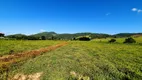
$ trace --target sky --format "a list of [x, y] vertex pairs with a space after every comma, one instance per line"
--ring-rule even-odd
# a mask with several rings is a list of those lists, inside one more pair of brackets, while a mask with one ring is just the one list
[[7, 34], [15, 34], [19, 33], [26, 34], [33, 34], [48, 31], [46, 32], [53, 31], [59, 33], [72, 33], [83, 32], [102, 33], [112, 34], [121, 33], [126, 33], [124, 32], [130, 33], [135, 32], [133, 33], [142, 32], [142, 0], [0, 0], [0, 32]]

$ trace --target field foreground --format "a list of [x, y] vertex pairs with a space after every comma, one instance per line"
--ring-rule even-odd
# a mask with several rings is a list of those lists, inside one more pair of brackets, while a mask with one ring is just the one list
[[[8, 73], [9, 80], [59, 80], [141, 80], [142, 78], [142, 51], [142, 46], [140, 45], [134, 44], [130, 44], [104, 43], [100, 43], [92, 41], [89, 42], [71, 41], [66, 45], [61, 47], [53, 51], [48, 52], [38, 56], [13, 65], [10, 69]], [[6, 73], [3, 75], [2, 76], [6, 76]]]

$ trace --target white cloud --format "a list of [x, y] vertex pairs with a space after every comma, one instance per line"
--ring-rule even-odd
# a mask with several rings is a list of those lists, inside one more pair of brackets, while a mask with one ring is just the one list
[[132, 8], [132, 11], [138, 11], [138, 9], [136, 8]]
[[112, 13], [106, 13], [106, 16], [110, 15]]
[[47, 30], [41, 29], [40, 28], [40, 32], [45, 32]]
[[134, 8], [132, 8], [132, 11], [135, 12], [141, 13], [142, 11], [142, 9]]
[[139, 8], [138, 13], [142, 12], [141, 8], [140, 10]]

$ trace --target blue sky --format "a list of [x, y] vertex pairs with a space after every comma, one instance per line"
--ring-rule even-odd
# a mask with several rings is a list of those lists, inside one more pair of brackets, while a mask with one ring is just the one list
[[25, 34], [32, 34], [45, 31], [54, 31], [58, 33], [72, 33], [83, 32], [104, 33], [113, 34], [118, 33], [129, 32], [142, 32], [142, 0], [0, 0], [0, 32], [2, 32], [8, 34], [22, 33]]

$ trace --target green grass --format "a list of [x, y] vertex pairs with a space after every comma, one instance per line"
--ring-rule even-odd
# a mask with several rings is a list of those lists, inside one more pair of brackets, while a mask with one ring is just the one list
[[141, 80], [142, 78], [142, 47], [141, 45], [121, 44], [100, 43], [99, 43], [95, 41], [86, 42], [82, 41], [83, 42], [77, 41], [72, 41], [67, 45], [50, 52], [44, 54], [37, 57], [24, 62], [18, 67], [15, 66], [11, 68], [11, 70], [9, 73], [10, 76], [14, 75], [18, 73], [31, 74], [39, 72], [43, 72], [43, 75], [41, 76], [41, 80], [78, 80], [81, 78], [84, 80], [132, 80]]
[[137, 42], [142, 43], [142, 36], [140, 37], [135, 38]]
[[[107, 42], [113, 38], [107, 38], [105, 39], [106, 38], [102, 39], [93, 39], [93, 41], [100, 42]], [[123, 43], [124, 42], [126, 38], [115, 38], [113, 39], [116, 39], [116, 42], [119, 43]], [[142, 37], [134, 37], [134, 39], [135, 39], [137, 43], [142, 43]]]
[[62, 41], [48, 41], [50, 40], [41, 41], [43, 40], [39, 41], [41, 40], [35, 41], [37, 40], [33, 41], [27, 40], [28, 41], [24, 40], [0, 40], [0, 56], [5, 55], [11, 54], [12, 52], [12, 54], [17, 53], [24, 52], [22, 51], [27, 51], [35, 49], [38, 49], [43, 47], [47, 47], [58, 43]]

